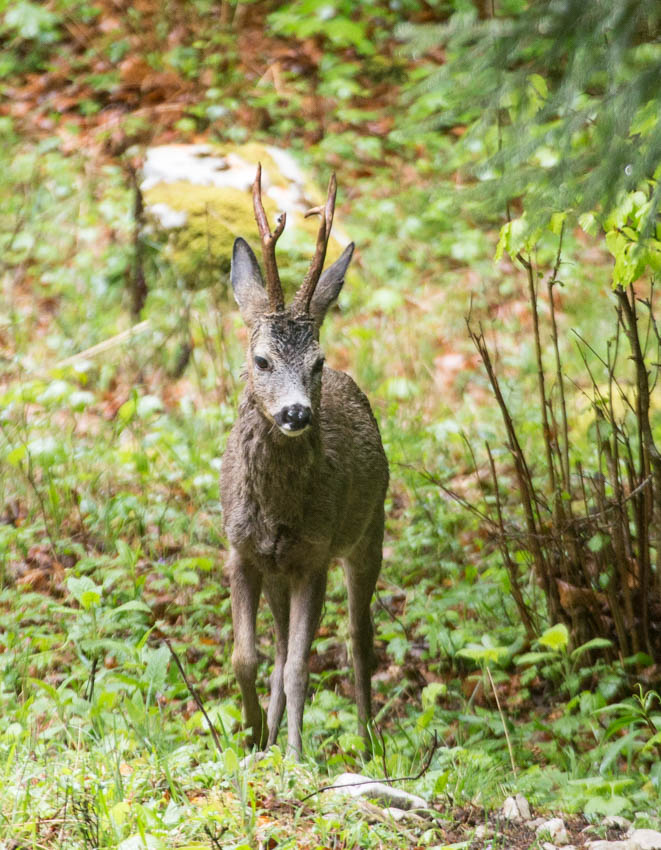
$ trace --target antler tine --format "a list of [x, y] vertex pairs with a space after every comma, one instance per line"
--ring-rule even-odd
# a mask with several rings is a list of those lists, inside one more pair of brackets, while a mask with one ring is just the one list
[[286, 221], [286, 213], [281, 213], [278, 218], [275, 230], [271, 233], [261, 196], [261, 163], [258, 163], [256, 177], [252, 187], [254, 212], [261, 240], [266, 280], [266, 285], [270, 308], [274, 313], [284, 310], [284, 296], [276, 261], [275, 252], [275, 246], [277, 241], [284, 229]]
[[294, 305], [297, 310], [305, 313], [309, 312], [311, 300], [322, 272], [333, 221], [337, 189], [336, 174], [332, 173], [329, 183], [327, 198], [325, 205], [310, 209], [305, 214], [305, 218], [318, 213], [322, 216], [318, 232], [315, 252], [310, 267], [302, 284], [295, 298]]

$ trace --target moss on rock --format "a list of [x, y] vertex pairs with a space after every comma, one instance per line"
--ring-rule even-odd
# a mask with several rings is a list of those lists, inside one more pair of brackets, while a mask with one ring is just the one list
[[181, 226], [164, 231], [160, 230], [167, 238], [167, 256], [174, 266], [178, 275], [189, 288], [200, 289], [217, 283], [228, 275], [230, 269], [232, 248], [235, 239], [238, 235], [247, 234], [248, 241], [255, 228], [251, 199], [249, 195], [236, 189], [197, 185], [181, 181], [171, 183], [161, 183], [146, 192], [145, 197], [148, 207], [164, 204], [169, 210], [186, 213], [186, 222]]
[[[205, 185], [181, 179], [173, 182], [159, 182], [143, 191], [151, 232], [165, 243], [165, 255], [172, 264], [178, 278], [190, 289], [200, 289], [226, 283], [230, 269], [233, 244], [238, 235], [246, 239], [261, 259], [261, 248], [254, 217], [251, 192], [227, 186]], [[318, 224], [317, 218], [305, 219], [302, 212], [289, 212], [284, 233], [278, 243], [278, 262], [285, 290], [299, 286], [314, 248]], [[260, 160], [270, 185], [286, 190], [290, 183], [278, 170], [275, 160], [263, 146], [252, 144], [235, 149], [209, 148], [209, 156], [230, 156], [251, 166]], [[278, 212], [277, 203], [264, 192], [263, 204], [273, 227]], [[339, 256], [343, 246], [332, 236], [329, 244], [327, 261], [331, 262]]]

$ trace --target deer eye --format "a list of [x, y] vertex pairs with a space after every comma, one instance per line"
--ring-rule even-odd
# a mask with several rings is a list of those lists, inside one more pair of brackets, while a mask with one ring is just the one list
[[260, 356], [255, 356], [254, 360], [255, 364], [259, 370], [263, 371], [267, 371], [270, 367], [269, 361], [265, 358]]
[[314, 364], [312, 370], [312, 374], [318, 374], [322, 370], [325, 360], [323, 356], [317, 359]]

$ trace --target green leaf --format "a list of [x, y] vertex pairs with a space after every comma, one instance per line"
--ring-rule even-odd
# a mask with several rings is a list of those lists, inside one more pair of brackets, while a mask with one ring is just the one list
[[587, 545], [590, 551], [594, 553], [600, 552], [607, 544], [611, 540], [609, 536], [600, 532], [596, 532], [588, 541]]
[[569, 633], [567, 627], [563, 624], [556, 624], [548, 629], [540, 636], [539, 641], [541, 645], [546, 646], [555, 651], [559, 651], [566, 650], [569, 642]]
[[606, 649], [612, 647], [612, 641], [605, 638], [597, 637], [590, 640], [573, 650], [570, 657], [573, 659], [579, 657], [586, 652], [595, 649]]
[[508, 657], [509, 651], [507, 647], [499, 646], [487, 646], [479, 644], [470, 644], [457, 652], [458, 655], [472, 660], [481, 665], [491, 663], [500, 664]]
[[447, 684], [440, 682], [432, 682], [423, 689], [421, 694], [421, 698], [423, 709], [432, 708], [437, 704], [439, 698], [447, 695]]
[[19, 445], [10, 451], [6, 456], [6, 460], [10, 465], [15, 467], [19, 466], [21, 461], [26, 457], [27, 453], [27, 447], [24, 445]]
[[583, 810], [585, 815], [597, 814], [606, 816], [609, 815], [617, 815], [629, 810], [632, 806], [627, 798], [614, 794], [607, 798], [599, 796], [592, 796], [585, 805]]
[[549, 652], [527, 652], [515, 659], [515, 664], [518, 666], [527, 664], [534, 665], [551, 660], [556, 658], [555, 653]]
[[19, 2], [9, 4], [9, 8], [5, 15], [4, 23], [10, 29], [14, 29], [23, 40], [39, 40], [47, 43], [57, 40], [57, 17], [41, 4], [32, 3], [27, 0], [19, 0]]
[[132, 420], [136, 413], [137, 407], [137, 400], [133, 397], [121, 405], [117, 413], [117, 417], [122, 424], [127, 424]]
[[144, 602], [140, 600], [131, 600], [107, 612], [109, 616], [116, 616], [126, 612], [137, 611], [151, 614], [151, 608]]
[[99, 604], [101, 600], [101, 588], [95, 584], [93, 580], [87, 576], [78, 577], [70, 576], [67, 580], [67, 588], [72, 595], [86, 611]]
[[151, 689], [155, 691], [161, 690], [164, 686], [170, 659], [170, 652], [167, 646], [164, 645], [156, 649], [149, 651], [148, 658], [143, 678], [148, 682]]
[[226, 748], [223, 753], [225, 771], [229, 773], [236, 773], [239, 769], [239, 760], [235, 751], [231, 748]]
[[554, 234], [559, 235], [562, 231], [564, 224], [567, 215], [565, 211], [561, 213], [555, 213], [551, 216], [549, 224], [549, 228]]

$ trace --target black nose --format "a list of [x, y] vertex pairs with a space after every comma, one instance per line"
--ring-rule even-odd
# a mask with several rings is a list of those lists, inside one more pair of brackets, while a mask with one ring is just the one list
[[297, 431], [303, 429], [310, 423], [311, 417], [311, 408], [299, 404], [295, 404], [283, 408], [275, 417], [276, 421], [279, 426], [285, 426], [292, 431]]

